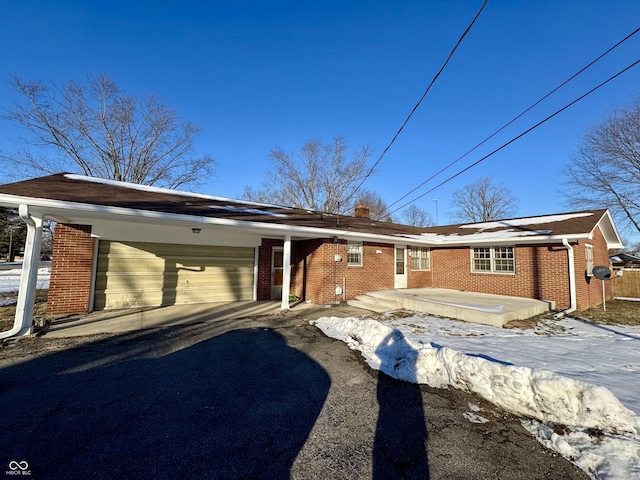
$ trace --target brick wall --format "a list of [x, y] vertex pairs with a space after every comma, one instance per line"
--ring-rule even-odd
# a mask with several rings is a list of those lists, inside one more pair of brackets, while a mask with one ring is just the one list
[[[309, 300], [318, 303], [312, 298], [320, 298], [329, 295], [328, 288], [324, 283], [323, 279], [330, 275], [332, 271], [328, 266], [324, 270], [322, 266], [329, 254], [327, 250], [327, 246], [328, 239], [312, 239], [314, 240], [295, 241], [292, 245], [292, 268], [291, 293], [304, 300]], [[316, 273], [312, 276], [306, 275], [310, 270]]]
[[[317, 304], [327, 304], [345, 299], [344, 295], [336, 295], [336, 286], [343, 288], [348, 300], [370, 291], [389, 289], [393, 288], [394, 276], [394, 250], [393, 245], [389, 245], [365, 242], [363, 246], [362, 266], [347, 266], [347, 242], [342, 240], [337, 244], [332, 243], [327, 239], [318, 241], [298, 242], [300, 248], [297, 250], [299, 262], [304, 262], [304, 269], [299, 270], [305, 274], [303, 279], [305, 299]], [[340, 256], [342, 260], [338, 262], [334, 261], [336, 254]]]
[[471, 273], [471, 253], [469, 247], [447, 248], [434, 248], [431, 253], [432, 259], [433, 281], [432, 286], [438, 288], [447, 288], [555, 301], [556, 308], [563, 309], [569, 306], [570, 299], [568, 283], [568, 256], [565, 248], [557, 245], [542, 245], [538, 246], [515, 246], [515, 274]]
[[[432, 286], [433, 278], [433, 269], [427, 270], [421, 270], [411, 271], [411, 259], [408, 255], [407, 262], [407, 267], [408, 275], [407, 288], [424, 288]], [[433, 257], [431, 256], [430, 262], [433, 263]], [[408, 251], [409, 253], [412, 247], [408, 247]]]
[[90, 300], [94, 246], [94, 240], [91, 235], [91, 225], [62, 224], [58, 223], [55, 228], [50, 281], [47, 304], [47, 315], [52, 316], [79, 313], [88, 313]]
[[[394, 249], [393, 245], [367, 243], [363, 244], [363, 266], [347, 266], [347, 241], [341, 240], [337, 245], [327, 238], [292, 242], [291, 263], [291, 293], [302, 299], [318, 304], [325, 304], [343, 300], [343, 295], [336, 295], [336, 286], [346, 287], [347, 300], [370, 291], [393, 288]], [[258, 281], [258, 300], [270, 299], [271, 289], [271, 254], [273, 246], [283, 246], [282, 240], [272, 239], [263, 239], [259, 252]], [[342, 261], [335, 262], [335, 254], [341, 255]]]
[[[336, 244], [332, 243], [327, 238], [324, 242], [308, 241], [302, 242], [301, 248], [297, 252], [299, 256], [299, 261], [304, 262], [304, 269], [300, 271], [301, 275], [297, 283], [304, 285], [304, 293], [303, 298], [317, 304], [325, 304], [336, 301], [334, 277], [341, 279], [340, 273], [341, 269], [341, 263], [336, 263], [334, 259], [336, 252]], [[346, 249], [338, 244], [338, 250], [344, 250], [346, 254]]]
[[[431, 248], [431, 269], [426, 271], [411, 271], [409, 257], [407, 261], [408, 288], [446, 288], [554, 301], [558, 310], [567, 309], [570, 305], [567, 250], [561, 245], [551, 244], [533, 246], [519, 245], [515, 247], [515, 274], [471, 273], [471, 253], [469, 247]], [[327, 238], [292, 242], [292, 269], [291, 292], [301, 298], [317, 304], [325, 304], [342, 300], [344, 296], [335, 294], [335, 287], [345, 285], [346, 299], [352, 299], [367, 292], [394, 288], [395, 245], [364, 242], [363, 248], [363, 266], [347, 266], [347, 242], [342, 240], [336, 245]], [[576, 276], [577, 303], [578, 311], [602, 304], [601, 284], [599, 280], [585, 277], [584, 242], [580, 242], [574, 249]], [[270, 298], [271, 264], [271, 247], [282, 245], [282, 240], [264, 240], [259, 254], [259, 299]], [[608, 265], [608, 253], [604, 239], [597, 228], [594, 240], [586, 242], [594, 246], [594, 265]], [[342, 262], [335, 262], [334, 258], [337, 253], [342, 257]], [[608, 296], [610, 291], [610, 281], [606, 285]]]
[[267, 300], [271, 299], [271, 280], [272, 250], [273, 246], [282, 247], [284, 243], [282, 239], [270, 239], [264, 238], [258, 250], [258, 259], [257, 300]]
[[340, 245], [343, 261], [339, 263], [342, 269], [338, 276], [339, 281], [343, 275], [346, 279], [346, 288], [347, 300], [352, 299], [367, 292], [394, 288], [395, 252], [394, 245], [365, 242], [363, 246], [362, 266], [347, 266], [347, 254], [346, 250], [347, 246], [346, 242]]
[[[606, 242], [599, 228], [595, 228], [593, 239], [579, 242], [574, 248], [574, 254], [576, 285], [576, 290], [577, 310], [583, 310], [601, 305], [603, 302], [602, 281], [586, 275], [586, 244], [592, 245], [593, 251], [593, 266], [601, 265], [610, 267], [609, 254], [607, 249]], [[605, 293], [605, 298], [610, 298], [611, 294], [611, 280], [604, 281]]]

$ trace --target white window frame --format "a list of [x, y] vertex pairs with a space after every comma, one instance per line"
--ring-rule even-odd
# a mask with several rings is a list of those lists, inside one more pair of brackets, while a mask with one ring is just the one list
[[[471, 263], [471, 273], [502, 274], [513, 275], [516, 273], [515, 254], [515, 246], [503, 246], [495, 247], [473, 247], [470, 249]], [[510, 261], [512, 265], [512, 269], [508, 270], [500, 269], [496, 268], [497, 264], [504, 261], [506, 262]], [[498, 256], [496, 252], [500, 252], [500, 249], [510, 249], [511, 254], [511, 258], [508, 257], [504, 258]], [[489, 269], [476, 268], [476, 260], [481, 260], [488, 261]], [[482, 249], [485, 256], [479, 258], [476, 256], [476, 251]]]
[[411, 247], [411, 261], [410, 263], [412, 271], [430, 271], [430, 247]]
[[363, 256], [363, 242], [349, 241], [347, 243], [347, 266], [362, 266]]
[[592, 277], [593, 275], [593, 269], [594, 265], [593, 258], [593, 245], [589, 244], [585, 244], [585, 253], [586, 275]]

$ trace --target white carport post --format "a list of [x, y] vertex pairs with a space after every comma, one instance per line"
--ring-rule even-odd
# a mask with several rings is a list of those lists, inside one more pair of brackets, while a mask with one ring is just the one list
[[6, 338], [16, 335], [26, 335], [33, 333], [33, 315], [37, 282], [37, 278], [40, 256], [40, 249], [42, 237], [42, 228], [43, 222], [42, 218], [31, 216], [28, 205], [24, 204], [19, 204], [19, 214], [22, 219], [27, 225], [27, 233], [24, 251], [24, 257], [20, 281], [14, 325], [12, 329], [0, 334], [0, 338]]
[[290, 279], [291, 280], [291, 235], [286, 235], [284, 240], [283, 253], [283, 272], [282, 287], [281, 310], [289, 310]]

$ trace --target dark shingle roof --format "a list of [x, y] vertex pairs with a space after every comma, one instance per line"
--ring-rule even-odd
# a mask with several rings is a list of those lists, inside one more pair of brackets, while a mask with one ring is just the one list
[[485, 238], [489, 240], [510, 238], [523, 242], [532, 236], [552, 237], [590, 233], [606, 213], [606, 209], [512, 219], [471, 224], [463, 224], [420, 228], [386, 222], [381, 222], [359, 217], [328, 214], [321, 212], [252, 202], [110, 181], [68, 174], [57, 174], [0, 186], [0, 194], [59, 201], [192, 216], [298, 227], [309, 227], [344, 231], [372, 235], [403, 236], [436, 243], [462, 243]]
[[414, 227], [350, 216], [327, 214], [322, 212], [271, 205], [197, 194], [109, 181], [105, 182], [95, 179], [66, 174], [57, 174], [0, 186], [0, 193], [36, 198], [140, 210], [242, 221], [330, 229], [338, 229], [364, 233], [386, 235], [409, 234], [418, 235], [421, 230]]
[[518, 236], [544, 235], [561, 236], [566, 235], [585, 234], [592, 231], [606, 212], [606, 209], [593, 210], [556, 214], [500, 220], [467, 224], [460, 224], [423, 228], [423, 233], [436, 235], [440, 237], [466, 237], [483, 235], [488, 236], [492, 235], [499, 236], [500, 234]]

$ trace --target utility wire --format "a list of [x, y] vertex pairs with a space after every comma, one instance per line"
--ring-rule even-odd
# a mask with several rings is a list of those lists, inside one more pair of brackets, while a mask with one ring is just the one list
[[536, 124], [518, 135], [483, 157], [448, 178], [426, 192], [388, 213], [392, 214], [401, 209], [432, 192], [485, 160], [535, 129], [583, 99], [600, 88], [640, 63], [639, 59], [614, 75], [563, 107]]
[[396, 133], [390, 142], [385, 148], [377, 160], [368, 171], [362, 180], [345, 201], [344, 203], [348, 202], [354, 196], [364, 183], [372, 174], [387, 152], [396, 140], [420, 105], [426, 96], [453, 56], [455, 52], [478, 18], [489, 1], [485, 0], [475, 16], [464, 32], [460, 37], [454, 47], [449, 54], [447, 58], [428, 86], [419, 100]]
[[549, 97], [561, 88], [581, 74], [615, 49], [640, 31], [640, 26], [638, 28], [604, 52], [588, 64], [552, 90], [494, 132], [472, 148], [430, 177], [395, 201], [387, 207], [390, 208], [404, 199], [464, 158], [477, 149], [520, 118]]

